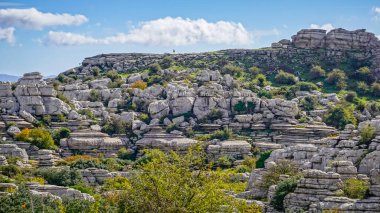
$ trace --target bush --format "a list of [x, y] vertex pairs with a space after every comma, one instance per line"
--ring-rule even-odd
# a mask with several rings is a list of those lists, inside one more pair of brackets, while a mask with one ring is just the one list
[[129, 129], [131, 129], [131, 124], [130, 122], [126, 122], [120, 119], [112, 119], [111, 122], [108, 122], [103, 126], [102, 131], [110, 135], [117, 134], [127, 134]]
[[76, 185], [71, 186], [69, 187], [77, 190], [78, 190], [83, 193], [87, 193], [88, 194], [93, 195], [95, 194], [94, 189], [85, 183], [83, 182], [80, 183]]
[[233, 165], [233, 161], [234, 163], [235, 159], [229, 156], [221, 156], [216, 162], [216, 166], [221, 168], [224, 169], [231, 168]]
[[366, 144], [368, 145], [371, 141], [371, 140], [375, 138], [376, 134], [376, 128], [371, 126], [369, 123], [362, 128], [360, 130], [360, 144]]
[[344, 89], [346, 87], [346, 83], [347, 77], [344, 71], [343, 71], [339, 69], [333, 69], [333, 71], [329, 73], [325, 81], [330, 84], [333, 85], [334, 85], [339, 89]]
[[265, 174], [263, 175], [263, 179], [261, 185], [260, 183], [260, 187], [264, 189], [268, 189], [271, 185], [276, 185], [279, 181], [280, 176], [283, 175], [288, 175], [295, 178], [299, 178], [300, 177], [300, 173], [295, 163], [289, 160], [281, 160], [277, 162], [277, 164], [269, 168]]
[[145, 113], [141, 113], [138, 117], [138, 119], [146, 123], [149, 123], [150, 119], [148, 114]]
[[91, 109], [82, 109], [78, 111], [79, 114], [84, 115], [85, 115], [87, 119], [89, 119], [94, 120], [95, 118], [95, 116]]
[[371, 85], [371, 89], [372, 95], [373, 95], [377, 97], [380, 97], [380, 83], [374, 83]]
[[154, 64], [149, 65], [149, 69], [152, 73], [156, 74], [162, 70], [160, 65], [158, 63], [154, 63]]
[[249, 67], [249, 73], [254, 76], [256, 76], [260, 74], [261, 72], [261, 71], [258, 67], [254, 66], [253, 65], [250, 69]]
[[274, 80], [275, 80], [276, 83], [283, 84], [291, 85], [296, 83], [297, 81], [296, 77], [293, 74], [282, 71], [284, 70], [279, 70], [281, 71], [276, 75]]
[[162, 60], [160, 64], [160, 66], [164, 69], [166, 69], [172, 66], [174, 62], [174, 60], [169, 56], [165, 56]]
[[313, 79], [317, 79], [323, 77], [325, 77], [326, 73], [324, 69], [321, 66], [317, 65], [313, 65], [311, 69], [309, 74], [309, 78], [313, 80]]
[[350, 178], [346, 180], [345, 179], [344, 184], [343, 191], [346, 196], [353, 199], [364, 199], [368, 195], [369, 189], [369, 182], [365, 180], [359, 180], [355, 178]]
[[358, 69], [355, 74], [356, 79], [363, 81], [364, 81], [369, 84], [373, 83], [375, 81], [375, 77], [374, 75], [368, 67], [362, 67]]
[[294, 192], [297, 186], [297, 182], [298, 180], [294, 178], [288, 178], [290, 179], [285, 179], [279, 182], [277, 185], [275, 193], [271, 201], [271, 205], [277, 210], [283, 211], [284, 209], [284, 204], [283, 202], [286, 195], [290, 193]]
[[261, 98], [262, 97], [267, 97], [265, 98], [271, 99], [273, 96], [273, 92], [271, 91], [266, 90], [262, 89], [263, 90], [258, 90], [260, 91], [256, 94]]
[[2, 175], [5, 175], [11, 178], [12, 178], [22, 173], [19, 167], [15, 165], [2, 165], [4, 166], [0, 166], [0, 171]]
[[345, 97], [345, 100], [349, 102], [354, 103], [356, 101], [357, 97], [357, 96], [356, 92], [352, 91], [351, 91], [347, 93]]
[[224, 118], [223, 117], [223, 115], [222, 111], [216, 108], [214, 108], [206, 115], [208, 116], [206, 116], [208, 120], [214, 121], [220, 119]]
[[254, 82], [254, 84], [261, 87], [265, 87], [265, 86], [269, 85], [269, 83], [266, 78], [263, 74], [258, 74], [253, 82]]
[[89, 100], [92, 102], [101, 101], [101, 96], [99, 92], [97, 90], [93, 89], [90, 91], [89, 98]]
[[234, 106], [234, 110], [239, 113], [241, 113], [246, 112], [247, 108], [245, 103], [242, 101], [238, 101]]
[[128, 178], [120, 176], [114, 176], [116, 177], [107, 178], [104, 185], [103, 184], [103, 188], [105, 191], [116, 190], [125, 190], [130, 188], [131, 186], [129, 181]]
[[66, 167], [62, 167], [60, 168], [41, 168], [36, 171], [36, 176], [41, 176], [50, 184], [62, 186], [71, 186], [76, 185], [82, 182], [82, 177], [79, 171], [75, 169], [71, 169]]
[[236, 75], [236, 76], [240, 76], [244, 70], [240, 67], [236, 66], [232, 64], [228, 64], [223, 67], [224, 72], [233, 76]]
[[369, 87], [366, 82], [362, 81], [358, 81], [360, 82], [357, 82], [356, 86], [356, 90], [359, 94], [363, 95], [368, 93], [369, 89]]
[[55, 130], [54, 129], [53, 136], [54, 140], [56, 145], [59, 145], [61, 139], [66, 138], [68, 138], [69, 137], [71, 132], [70, 129], [66, 128], [60, 128]]
[[246, 166], [251, 170], [256, 168], [257, 159], [253, 157], [246, 156], [241, 164], [242, 165]]
[[131, 84], [131, 88], [136, 88], [142, 90], [146, 89], [147, 87], [147, 83], [141, 80], [138, 80]]
[[307, 96], [303, 98], [300, 104], [301, 104], [301, 106], [305, 109], [303, 110], [310, 111], [316, 109], [317, 105], [318, 105], [318, 101], [316, 97], [314, 96]]
[[56, 149], [53, 138], [48, 130], [47, 130], [40, 128], [30, 129], [26, 128], [16, 135], [16, 140], [27, 142], [31, 143], [41, 149]]
[[314, 83], [310, 82], [299, 82], [295, 85], [299, 88], [300, 91], [309, 91], [318, 90], [318, 88]]
[[133, 158], [133, 153], [130, 149], [122, 148], [118, 150], [118, 158], [122, 159], [129, 160]]
[[224, 128], [223, 130], [218, 130], [213, 132], [210, 136], [210, 140], [217, 139], [221, 140], [224, 141], [222, 140], [227, 140], [231, 138], [233, 134], [232, 130], [228, 128]]
[[269, 149], [268, 151], [262, 152], [261, 152], [257, 161], [256, 162], [256, 168], [264, 168], [265, 166], [265, 160], [269, 158], [271, 153], [271, 152]]
[[348, 124], [352, 124], [356, 125], [356, 121], [357, 122], [352, 110], [351, 108], [340, 106], [336, 106], [328, 111], [328, 113], [326, 114], [324, 119], [326, 124], [328, 124], [334, 126], [334, 127], [342, 130]]

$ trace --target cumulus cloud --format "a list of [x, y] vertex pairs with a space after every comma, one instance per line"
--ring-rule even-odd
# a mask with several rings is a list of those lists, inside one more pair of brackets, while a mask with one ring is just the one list
[[0, 26], [7, 27], [19, 27], [33, 29], [42, 29], [43, 27], [61, 25], [81, 25], [89, 20], [84, 16], [79, 14], [75, 15], [64, 13], [60, 14], [46, 13], [41, 12], [34, 8], [30, 8], [26, 9], [0, 9]]
[[378, 21], [380, 20], [380, 7], [373, 7], [372, 10], [375, 14], [373, 18], [373, 20]]
[[14, 36], [14, 34], [15, 28], [11, 27], [7, 28], [0, 28], [0, 41], [6, 41], [8, 43], [13, 44], [17, 41], [16, 40]]
[[336, 28], [330, 23], [327, 23], [322, 25], [315, 24], [311, 24], [310, 27], [312, 29], [322, 29], [327, 31], [328, 32]]
[[[98, 44], [110, 44], [117, 43], [124, 44], [128, 43], [133, 44], [156, 45], [168, 46], [169, 45], [179, 46], [188, 45], [199, 43], [218, 44], [249, 44], [253, 36], [262, 36], [263, 32], [253, 33], [248, 32], [241, 23], [237, 23], [225, 21], [220, 21], [212, 23], [202, 19], [191, 20], [179, 17], [175, 18], [169, 17], [143, 22], [137, 26], [132, 28], [128, 33], [120, 33], [115, 35], [102, 38], [96, 38], [79, 34], [75, 34], [68, 32], [60, 32], [50, 31], [47, 36], [43, 41], [45, 44], [64, 45]], [[276, 33], [272, 31], [271, 34]]]

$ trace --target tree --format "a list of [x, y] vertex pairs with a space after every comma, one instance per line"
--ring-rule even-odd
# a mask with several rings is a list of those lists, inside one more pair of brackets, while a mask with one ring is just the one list
[[344, 129], [344, 127], [348, 124], [352, 124], [356, 125], [356, 119], [353, 114], [352, 109], [351, 109], [347, 107], [339, 106], [337, 106], [329, 110], [325, 117], [325, 123], [333, 126], [336, 128], [340, 129]]
[[280, 71], [275, 77], [275, 82], [280, 84], [284, 84], [291, 85], [296, 83], [297, 81], [296, 77], [293, 74], [285, 72], [286, 71], [281, 70]]
[[[247, 211], [245, 202], [236, 200], [227, 195], [221, 188], [222, 183], [222, 179], [210, 172], [206, 163], [205, 164], [206, 156], [202, 146], [196, 146], [189, 149], [185, 156], [181, 156], [173, 152], [169, 154], [165, 154], [161, 151], [157, 150], [146, 151], [146, 155], [150, 156], [152, 160], [137, 166], [139, 171], [132, 174], [129, 180], [130, 185], [124, 182], [123, 183], [126, 189], [124, 200], [125, 208], [127, 212], [204, 212]], [[255, 208], [255, 212], [261, 212], [254, 203], [250, 208]]]
[[310, 71], [309, 76], [309, 77], [311, 80], [320, 78], [325, 76], [326, 74], [325, 70], [320, 66], [318, 65], [313, 65]]

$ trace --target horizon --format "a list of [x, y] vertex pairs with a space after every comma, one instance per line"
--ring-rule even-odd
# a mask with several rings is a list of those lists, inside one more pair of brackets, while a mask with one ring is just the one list
[[282, 39], [288, 39], [302, 29], [324, 29], [328, 31], [337, 28], [343, 28], [349, 30], [363, 29], [376, 35], [380, 35], [380, 3], [372, 0], [358, 1], [338, 1], [298, 2], [294, 0], [283, 2], [278, 0], [269, 2], [257, 1], [253, 2], [245, 0], [237, 2], [221, 1], [213, 1], [203, 2], [199, 0], [188, 2], [172, 2], [168, 0], [157, 1], [147, 0], [136, 2], [109, 1], [105, 2], [99, 0], [93, 1], [86, 0], [78, 1], [73, 0], [48, 2], [41, 0], [28, 1], [23, 0], [17, 1], [0, 1], [0, 56], [5, 63], [0, 63], [0, 74], [19, 76], [27, 72], [40, 72], [45, 76], [56, 75], [69, 69], [76, 67], [87, 57], [103, 54], [118, 53], [171, 53], [174, 49], [176, 53], [190, 53], [209, 52], [228, 49], [256, 49], [270, 46], [272, 42], [276, 42]]

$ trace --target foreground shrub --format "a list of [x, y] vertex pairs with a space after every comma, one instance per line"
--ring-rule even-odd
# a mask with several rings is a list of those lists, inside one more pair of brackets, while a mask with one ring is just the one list
[[281, 175], [288, 175], [291, 177], [299, 178], [300, 174], [299, 170], [295, 164], [295, 163], [289, 160], [279, 160], [276, 165], [269, 168], [267, 172], [263, 175], [263, 179], [261, 185], [260, 183], [260, 187], [264, 189], [268, 189], [271, 185], [276, 185], [279, 181], [280, 174]]
[[286, 195], [290, 193], [294, 192], [297, 186], [297, 182], [298, 180], [294, 178], [288, 178], [290, 179], [285, 179], [281, 181], [277, 184], [277, 187], [274, 195], [271, 201], [271, 205], [277, 210], [283, 211], [284, 209], [284, 204], [283, 202]]
[[309, 78], [313, 80], [313, 79], [317, 79], [325, 76], [326, 74], [325, 70], [320, 66], [318, 65], [313, 65], [311, 69], [309, 74]]
[[325, 120], [324, 118], [325, 123], [330, 125], [334, 126], [334, 127], [342, 130], [348, 124], [352, 124], [356, 125], [356, 118], [355, 118], [351, 109], [347, 107], [340, 106], [336, 106], [328, 111], [328, 112], [325, 116]]
[[291, 85], [296, 83], [297, 81], [296, 77], [293, 74], [285, 72], [282, 69], [275, 77], [275, 82], [281, 84], [286, 84]]
[[16, 140], [27, 142], [31, 143], [41, 149], [55, 149], [56, 147], [53, 138], [48, 130], [41, 128], [39, 128], [31, 129], [26, 128], [16, 135]]
[[345, 195], [350, 198], [355, 199], [363, 199], [368, 195], [369, 189], [369, 182], [365, 180], [359, 180], [355, 178], [350, 178], [346, 180], [345, 179], [343, 190]]
[[372, 141], [371, 140], [375, 138], [376, 134], [376, 128], [371, 126], [372, 125], [367, 124], [367, 125], [360, 129], [360, 144], [368, 144]]
[[76, 185], [82, 182], [82, 177], [79, 171], [75, 169], [71, 169], [67, 167], [62, 167], [58, 168], [42, 168], [37, 170], [36, 173], [37, 176], [41, 176], [50, 184], [62, 186], [71, 186]]

